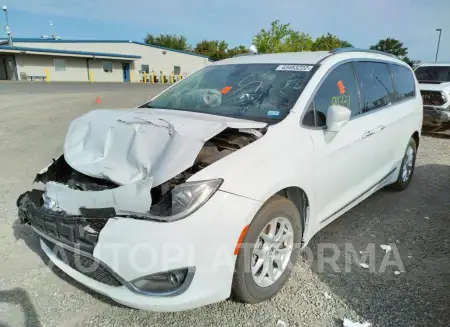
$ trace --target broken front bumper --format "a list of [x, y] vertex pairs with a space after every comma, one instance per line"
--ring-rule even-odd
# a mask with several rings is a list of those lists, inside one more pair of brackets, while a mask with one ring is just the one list
[[[260, 202], [221, 191], [217, 191], [208, 202], [187, 218], [169, 223], [116, 217], [102, 220], [97, 227], [98, 233], [87, 219], [80, 216], [69, 216], [40, 207], [39, 197], [37, 193], [24, 195], [18, 200], [19, 212], [22, 219], [28, 221], [40, 236], [42, 249], [55, 265], [79, 282], [96, 291], [105, 295], [122, 304], [139, 309], [159, 311], [179, 311], [197, 307], [226, 299], [230, 294], [235, 262], [234, 251], [241, 231], [253, 218], [260, 206]], [[182, 268], [193, 268], [189, 284], [182, 292], [162, 296], [138, 293], [132, 286], [132, 282], [145, 276]], [[79, 262], [88, 272], [76, 266], [74, 262]]]

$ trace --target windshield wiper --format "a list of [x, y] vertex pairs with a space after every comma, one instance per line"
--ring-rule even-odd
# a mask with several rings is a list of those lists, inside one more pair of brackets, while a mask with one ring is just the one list
[[151, 102], [147, 102], [149, 103], [146, 103], [140, 106], [139, 108], [154, 108], [151, 104]]

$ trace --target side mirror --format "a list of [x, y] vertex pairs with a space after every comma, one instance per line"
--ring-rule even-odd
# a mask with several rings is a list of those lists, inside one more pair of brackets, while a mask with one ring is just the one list
[[332, 105], [328, 108], [327, 112], [327, 116], [326, 120], [327, 126], [327, 130], [331, 132], [336, 132], [340, 131], [343, 127], [350, 119], [351, 113], [350, 109], [347, 108], [339, 105]]

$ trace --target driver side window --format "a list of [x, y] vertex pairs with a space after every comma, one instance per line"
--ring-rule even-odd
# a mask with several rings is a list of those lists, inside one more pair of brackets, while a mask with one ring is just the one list
[[338, 105], [346, 107], [351, 110], [351, 117], [358, 115], [360, 112], [360, 106], [357, 85], [352, 65], [352, 63], [346, 63], [334, 69], [326, 78], [315, 95], [307, 114], [305, 116], [305, 120], [309, 120], [309, 124], [304, 121], [306, 125], [318, 127], [322, 127], [326, 126], [326, 117], [328, 108], [332, 105]]

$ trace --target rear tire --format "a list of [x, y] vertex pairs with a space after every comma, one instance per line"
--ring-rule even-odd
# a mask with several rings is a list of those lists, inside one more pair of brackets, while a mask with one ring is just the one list
[[411, 181], [413, 176], [415, 165], [416, 160], [417, 148], [415, 141], [412, 137], [408, 143], [405, 152], [400, 168], [397, 180], [394, 184], [391, 185], [391, 188], [398, 191], [402, 191], [406, 189]]
[[236, 263], [232, 286], [232, 294], [234, 298], [242, 302], [252, 304], [261, 302], [274, 296], [281, 290], [291, 273], [299, 254], [302, 235], [302, 227], [300, 214], [296, 206], [286, 198], [276, 195], [269, 199], [258, 212], [249, 226], [248, 230], [236, 259]]

